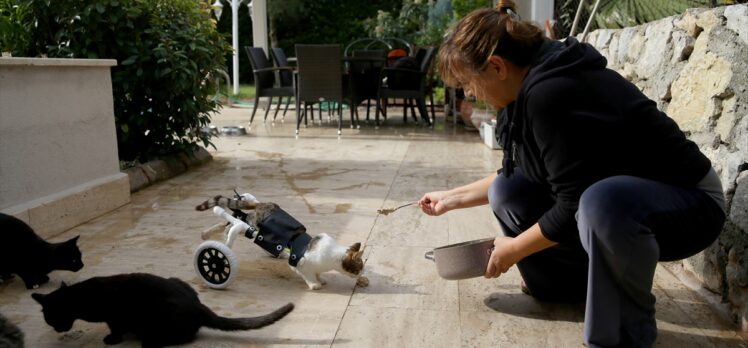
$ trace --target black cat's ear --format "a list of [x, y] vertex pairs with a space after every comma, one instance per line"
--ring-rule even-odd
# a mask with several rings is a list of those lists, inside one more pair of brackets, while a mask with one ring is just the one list
[[77, 243], [78, 240], [80, 236], [79, 234], [78, 236], [76, 236], [69, 240], [71, 242], [74, 244]]
[[348, 250], [353, 252], [357, 252], [359, 251], [361, 247], [361, 243], [357, 242], [350, 246]]
[[61, 283], [60, 289], [65, 288], [68, 286], [63, 280]]
[[44, 300], [44, 299], [46, 295], [38, 293], [32, 293], [31, 297], [40, 304], [43, 304]]

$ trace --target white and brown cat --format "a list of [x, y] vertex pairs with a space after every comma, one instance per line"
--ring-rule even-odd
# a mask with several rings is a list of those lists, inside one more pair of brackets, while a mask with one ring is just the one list
[[[368, 279], [362, 275], [364, 263], [362, 259], [363, 250], [360, 243], [355, 243], [349, 247], [341, 246], [332, 237], [325, 233], [321, 233], [311, 238], [301, 258], [295, 266], [289, 265], [306, 283], [310, 290], [319, 290], [326, 282], [320, 277], [321, 273], [334, 270], [355, 279], [358, 286], [368, 286]], [[246, 193], [233, 198], [218, 196], [204, 202], [196, 207], [199, 212], [213, 208], [214, 213], [222, 217], [229, 222], [224, 231], [227, 245], [231, 246], [238, 234], [243, 234], [250, 226], [257, 227], [259, 222], [263, 221], [279, 208], [276, 203], [260, 202], [252, 195]], [[223, 209], [244, 210], [249, 211], [246, 218], [248, 225], [227, 212]], [[220, 227], [215, 226], [210, 229], [215, 230]]]

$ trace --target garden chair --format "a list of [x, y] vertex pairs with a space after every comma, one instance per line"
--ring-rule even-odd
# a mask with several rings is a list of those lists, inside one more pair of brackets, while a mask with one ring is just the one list
[[378, 81], [381, 69], [386, 65], [386, 52], [383, 50], [356, 50], [352, 52], [352, 58], [347, 58], [348, 70], [349, 100], [351, 107], [355, 114], [357, 123], [359, 122], [358, 111], [357, 109], [358, 105], [366, 101], [366, 120], [368, 123], [370, 116], [370, 112], [371, 100], [376, 100], [378, 89]]
[[[271, 54], [276, 66], [283, 68], [288, 68], [288, 70], [279, 70], [280, 86], [283, 87], [288, 87], [293, 88], [293, 73], [292, 71], [293, 67], [291, 67], [287, 59], [287, 57], [283, 49], [279, 47], [271, 48]], [[289, 96], [286, 100], [285, 107], [283, 112], [282, 117], [285, 117], [287, 111], [290, 103], [291, 97]], [[277, 108], [273, 119], [277, 116], [278, 108]], [[281, 96], [279, 103], [282, 102], [283, 96]]]
[[[422, 119], [429, 125], [433, 125], [426, 108], [425, 101], [429, 83], [428, 78], [430, 68], [434, 53], [434, 47], [429, 47], [421, 54], [422, 58], [418, 65], [418, 69], [410, 69], [391, 67], [383, 68], [380, 75], [377, 101], [375, 122], [379, 125], [379, 119], [380, 109], [381, 101], [390, 98], [403, 98], [407, 107], [408, 100], [414, 100], [417, 106]], [[413, 82], [403, 86], [398, 86], [391, 83], [395, 80]], [[385, 78], [388, 81], [389, 85], [382, 82]]]
[[[342, 134], [342, 105], [344, 101], [342, 51], [340, 45], [317, 45], [297, 44], [295, 47], [297, 60], [296, 97], [297, 123], [296, 134], [299, 134], [299, 127], [303, 118], [306, 126], [307, 122], [306, 107], [308, 103], [319, 103], [326, 102], [328, 106], [335, 105], [337, 110], [338, 118], [338, 135]], [[351, 111], [351, 127], [355, 126], [352, 109]], [[304, 110], [300, 109], [303, 102]]]
[[[255, 100], [249, 124], [251, 126], [261, 97], [270, 97], [265, 113], [264, 120], [266, 120], [271, 106], [273, 97], [276, 96], [281, 97], [285, 96], [290, 97], [294, 96], [294, 91], [293, 86], [276, 86], [275, 71], [293, 71], [288, 67], [273, 67], [271, 63], [268, 59], [262, 47], [252, 47], [246, 46], [245, 49], [250, 61], [253, 71], [256, 90]], [[280, 98], [278, 104], [273, 120], [277, 114], [277, 109], [280, 105]]]

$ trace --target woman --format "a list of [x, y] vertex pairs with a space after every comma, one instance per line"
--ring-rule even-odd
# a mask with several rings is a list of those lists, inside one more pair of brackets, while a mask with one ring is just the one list
[[505, 236], [498, 237], [485, 274], [489, 278], [497, 277], [516, 264], [523, 278], [522, 290], [541, 300], [570, 302], [585, 301], [584, 343], [591, 347], [616, 346], [651, 346], [657, 333], [651, 289], [657, 262], [682, 259], [703, 250], [719, 236], [725, 217], [722, 186], [708, 159], [686, 138], [674, 121], [658, 110], [655, 103], [617, 73], [606, 68], [606, 60], [592, 47], [569, 37], [564, 43], [545, 39], [540, 29], [517, 18], [513, 2], [504, 0], [497, 9], [479, 9], [461, 20], [447, 37], [439, 52], [439, 70], [444, 81], [504, 111], [501, 116], [506, 125], [500, 133], [504, 151], [503, 169], [481, 180], [449, 190], [426, 193], [418, 203], [427, 215], [440, 215], [454, 209], [489, 204], [498, 220]]

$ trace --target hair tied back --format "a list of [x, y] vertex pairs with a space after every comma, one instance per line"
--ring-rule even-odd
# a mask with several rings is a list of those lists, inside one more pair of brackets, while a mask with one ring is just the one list
[[506, 12], [510, 17], [513, 20], [517, 20], [515, 21], [521, 20], [521, 18], [518, 13], [513, 10], [510, 8], [506, 8]]

